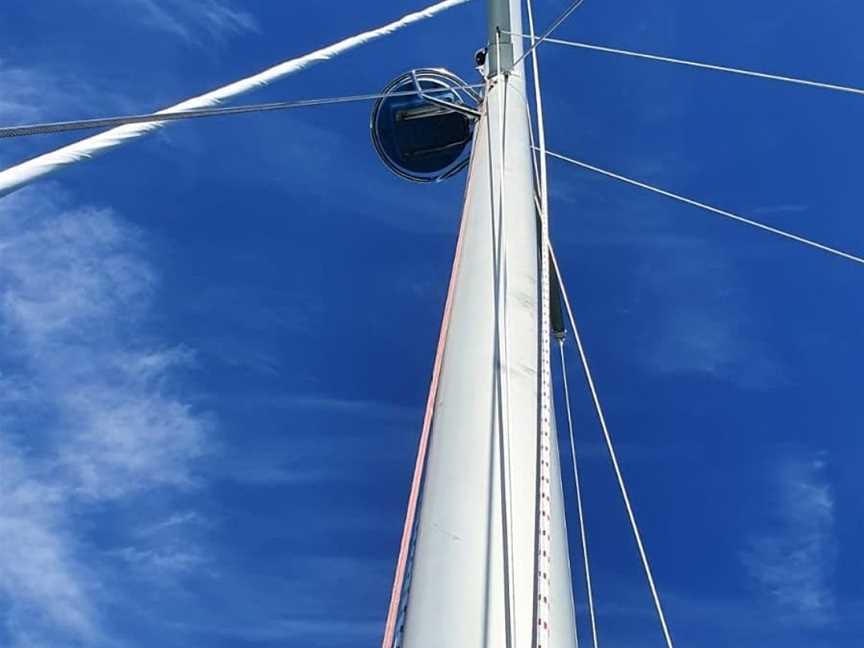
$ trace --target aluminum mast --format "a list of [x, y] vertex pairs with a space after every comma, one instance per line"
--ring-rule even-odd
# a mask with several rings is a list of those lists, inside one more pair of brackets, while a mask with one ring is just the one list
[[[451, 308], [441, 363], [419, 507], [393, 645], [400, 648], [525, 648], [540, 643], [534, 630], [538, 535], [538, 475], [540, 427], [540, 327], [541, 287], [539, 281], [538, 233], [523, 64], [510, 69], [523, 50], [520, 38], [513, 43], [506, 32], [523, 33], [520, 0], [489, 0], [488, 88], [483, 114], [476, 126], [460, 238], [460, 248], [450, 294]], [[553, 418], [549, 499], [544, 503], [551, 527], [549, 570], [551, 618], [548, 633], [548, 648], [573, 648], [577, 643], [558, 450]]]

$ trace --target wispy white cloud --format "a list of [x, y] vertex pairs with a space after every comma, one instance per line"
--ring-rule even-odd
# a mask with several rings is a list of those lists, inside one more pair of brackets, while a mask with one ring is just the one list
[[[309, 616], [283, 618], [247, 626], [240, 626], [225, 629], [225, 635], [247, 642], [285, 643], [289, 641], [296, 642], [319, 642], [323, 645], [351, 643], [358, 644], [369, 644], [380, 639], [383, 624], [379, 618], [348, 620], [336, 618], [331, 614], [322, 614], [317, 618]], [[214, 628], [206, 628], [212, 632]]]
[[753, 316], [751, 300], [730, 258], [716, 247], [693, 237], [665, 235], [653, 237], [652, 246], [662, 253], [645, 257], [638, 270], [638, 309], [652, 314], [645, 319], [650, 325], [651, 343], [643, 347], [643, 361], [654, 371], [671, 374], [702, 374], [750, 388], [763, 389], [780, 381], [782, 373]]
[[[251, 577], [237, 573], [230, 582], [235, 591], [224, 614], [217, 618], [209, 618], [200, 624], [188, 618], [183, 621], [184, 627], [239, 643], [263, 644], [348, 646], [367, 645], [380, 639], [383, 626], [380, 605], [373, 605], [371, 611], [358, 611], [358, 602], [368, 600], [371, 591], [384, 596], [390, 583], [392, 564], [391, 559], [382, 560], [335, 554], [296, 555], [283, 564], [279, 572]], [[258, 596], [262, 590], [272, 593], [266, 597]]]
[[755, 581], [770, 598], [779, 610], [791, 620], [808, 624], [823, 624], [831, 619], [835, 611], [835, 598], [832, 585], [832, 579], [836, 556], [835, 523], [835, 502], [832, 487], [825, 476], [825, 457], [806, 458], [785, 456], [771, 475], [770, 494], [765, 509], [763, 527], [749, 539], [747, 547], [742, 556], [745, 566]]
[[17, 64], [12, 60], [0, 59], [0, 121], [5, 124], [28, 123], [42, 120], [81, 115], [94, 116], [93, 105], [98, 105], [102, 111], [119, 111], [124, 112], [133, 110], [135, 104], [111, 87], [94, 84], [91, 79], [82, 78], [80, 74], [66, 69], [61, 64], [51, 68]]
[[[230, 464], [221, 466], [220, 471], [232, 480], [252, 484], [266, 484], [337, 483], [379, 470], [384, 462], [401, 460], [405, 445], [411, 446], [416, 443], [422, 421], [422, 410], [383, 402], [312, 396], [267, 397], [245, 398], [244, 407], [262, 409], [279, 414], [277, 420], [294, 422], [286, 430], [287, 434], [267, 435], [256, 444], [234, 450]], [[376, 448], [374, 455], [367, 452], [370, 447]], [[320, 441], [326, 437], [328, 442]]]
[[145, 537], [152, 537], [160, 535], [167, 532], [171, 532], [179, 528], [208, 526], [209, 522], [206, 518], [196, 511], [190, 510], [172, 513], [165, 518], [154, 523], [137, 529], [137, 535]]
[[[236, 3], [225, 0], [118, 0], [115, 4], [117, 8], [127, 11], [142, 25], [174, 36], [190, 43], [201, 43], [209, 39], [219, 41], [240, 34], [258, 30], [257, 23], [252, 14], [236, 7]], [[93, 4], [92, 0], [84, 0], [89, 4]]]
[[161, 578], [165, 572], [177, 573], [188, 572], [199, 568], [208, 562], [207, 556], [199, 551], [180, 548], [176, 547], [156, 550], [152, 549], [144, 549], [133, 546], [128, 546], [114, 552], [131, 566], [149, 577]]
[[34, 70], [14, 66], [0, 59], [0, 88], [2, 92], [0, 96], [0, 118], [5, 122], [11, 119], [26, 121], [32, 120], [41, 116], [41, 102], [37, 93], [42, 89], [47, 89], [52, 86], [46, 82], [46, 75]]
[[4, 615], [7, 631], [15, 646], [39, 645], [46, 637], [45, 627], [61, 628], [70, 636], [93, 643], [99, 639], [98, 618], [89, 593], [97, 586], [95, 577], [74, 555], [75, 540], [63, 523], [62, 505], [65, 497], [60, 482], [53, 483], [18, 450], [6, 443], [0, 435], [0, 535], [3, 539], [3, 550], [0, 556], [0, 600], [8, 600], [10, 604]]
[[[725, 247], [697, 234], [680, 230], [676, 208], [658, 209], [655, 205], [633, 200], [632, 196], [617, 193], [592, 176], [582, 183], [557, 183], [557, 198], [564, 203], [582, 204], [584, 225], [578, 236], [567, 240], [567, 230], [558, 245], [566, 252], [566, 244], [609, 250], [602, 260], [627, 258], [623, 271], [631, 283], [620, 304], [604, 304], [630, 317], [637, 317], [644, 340], [635, 356], [649, 372], [669, 375], [701, 375], [752, 389], [765, 389], [783, 380], [783, 369], [770, 344], [770, 338], [760, 325], [756, 301], [749, 293], [746, 278], [737, 268], [734, 255]], [[642, 162], [635, 177], [651, 177], [671, 161]]]
[[200, 532], [210, 530], [213, 526], [213, 522], [195, 510], [172, 512], [152, 523], [146, 523], [133, 529], [130, 535], [132, 543], [111, 551], [109, 555], [118, 559], [141, 580], [154, 582], [159, 588], [192, 574], [212, 573], [212, 555], [199, 539]]
[[[105, 505], [134, 502], [137, 496], [164, 490], [195, 486], [194, 462], [205, 453], [211, 419], [195, 411], [182, 394], [182, 371], [195, 356], [185, 347], [167, 345], [148, 333], [148, 324], [159, 277], [148, 261], [146, 238], [109, 209], [71, 208], [44, 186], [39, 193], [30, 190], [0, 201], [0, 354], [4, 395], [0, 402], [0, 530], [5, 549], [0, 554], [0, 600], [9, 601], [5, 630], [21, 645], [100, 644], [105, 640], [97, 609], [105, 593], [101, 586], [104, 565], [74, 523], [74, 516]], [[193, 546], [182, 549], [152, 541], [118, 549], [126, 563], [156, 565], [173, 572], [198, 564], [201, 558]]]

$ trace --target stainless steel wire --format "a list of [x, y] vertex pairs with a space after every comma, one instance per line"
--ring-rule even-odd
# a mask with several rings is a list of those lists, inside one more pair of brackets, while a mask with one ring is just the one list
[[[119, 116], [102, 118], [75, 120], [4, 127], [0, 127], [0, 139], [104, 128], [111, 128], [127, 124], [172, 121], [263, 112], [269, 112], [316, 106], [342, 104], [377, 100], [386, 96], [404, 96], [417, 94], [416, 90], [388, 93], [363, 94], [334, 97], [293, 100], [226, 107], [219, 107], [180, 111]], [[454, 89], [471, 90], [484, 87], [481, 83], [461, 86], [455, 86]]]

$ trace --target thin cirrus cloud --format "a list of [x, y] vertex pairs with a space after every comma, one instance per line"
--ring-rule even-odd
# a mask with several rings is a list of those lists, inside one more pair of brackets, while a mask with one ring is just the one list
[[637, 292], [640, 312], [651, 313], [646, 319], [651, 329], [651, 343], [643, 347], [642, 358], [648, 368], [659, 373], [679, 375], [702, 374], [749, 389], [763, 390], [782, 380], [780, 368], [757, 318], [745, 282], [729, 257], [714, 245], [692, 237], [668, 235], [653, 240], [651, 257], [646, 257], [638, 269]]
[[[112, 87], [99, 85], [79, 73], [60, 67], [22, 65], [13, 60], [0, 58], [0, 118], [4, 125], [26, 123], [57, 118], [61, 116], [80, 115], [92, 116], [95, 102], [105, 111], [132, 111], [135, 103]], [[0, 163], [8, 161], [0, 159]]]
[[62, 483], [42, 478], [43, 468], [32, 464], [22, 451], [13, 447], [0, 436], [0, 535], [4, 540], [0, 563], [0, 601], [6, 627], [0, 626], [0, 638], [15, 646], [38, 645], [35, 639], [46, 640], [44, 627], [62, 628], [65, 634], [94, 643], [100, 638], [95, 609], [89, 593], [97, 585], [94, 576], [73, 554], [74, 538], [62, 522], [63, 493]]
[[0, 118], [5, 121], [16, 120], [31, 120], [42, 117], [45, 100], [42, 93], [57, 87], [48, 82], [47, 75], [37, 70], [15, 66], [6, 61], [0, 59], [0, 88], [3, 92], [0, 96]]
[[138, 565], [148, 561], [168, 573], [197, 566], [203, 560], [193, 547], [184, 547], [181, 555], [173, 542], [159, 542], [157, 538], [119, 538], [117, 547], [96, 547], [78, 521], [107, 507], [130, 507], [144, 496], [176, 492], [196, 486], [195, 462], [205, 455], [212, 419], [196, 411], [183, 396], [184, 369], [193, 361], [193, 354], [182, 346], [168, 345], [146, 330], [159, 278], [148, 261], [146, 238], [109, 209], [68, 208], [53, 189], [37, 191], [28, 190], [0, 201], [0, 366], [4, 398], [0, 399], [0, 534], [4, 539], [4, 551], [0, 553], [0, 642], [15, 646], [56, 644], [59, 639], [93, 645], [109, 644], [99, 612], [107, 596], [115, 604], [124, 592], [108, 592], [105, 585], [118, 563]]
[[[117, 8], [131, 11], [141, 25], [176, 37], [186, 42], [199, 44], [208, 39], [212, 41], [221, 41], [240, 34], [257, 31], [258, 26], [253, 16], [248, 12], [238, 8], [233, 3], [222, 0], [121, 0], [116, 3]], [[92, 4], [92, 0], [85, 0], [88, 4]], [[101, 2], [98, 7], [105, 7]]]
[[[61, 60], [42, 67], [18, 64], [7, 55], [0, 59], [0, 120], [6, 123], [25, 123], [58, 117], [93, 116], [93, 105], [99, 105], [102, 112], [140, 112], [140, 103], [116, 91], [116, 83], [100, 84], [98, 73], [91, 70], [82, 75], [78, 69], [68, 69]], [[95, 2], [91, 0], [78, 0], [86, 11], [121, 12], [125, 20], [132, 16], [131, 24], [172, 36], [187, 44], [199, 46], [222, 42], [231, 37], [258, 31], [258, 26], [252, 15], [223, 0], [118, 0], [113, 3]]]
[[835, 614], [836, 602], [832, 585], [836, 556], [835, 523], [835, 500], [832, 488], [825, 475], [826, 464], [824, 456], [807, 457], [786, 455], [770, 476], [770, 493], [760, 530], [751, 536], [742, 555], [743, 563], [750, 575], [779, 613], [792, 621], [809, 625], [823, 625], [831, 620]]

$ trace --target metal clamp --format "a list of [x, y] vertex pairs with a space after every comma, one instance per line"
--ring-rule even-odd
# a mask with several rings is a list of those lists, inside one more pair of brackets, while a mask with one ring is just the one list
[[469, 116], [475, 119], [479, 119], [482, 113], [477, 110], [468, 107], [463, 104], [454, 103], [434, 97], [424, 91], [416, 75], [416, 71], [412, 70], [410, 73], [415, 90], [418, 96], [430, 103], [444, 107]]

